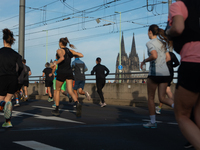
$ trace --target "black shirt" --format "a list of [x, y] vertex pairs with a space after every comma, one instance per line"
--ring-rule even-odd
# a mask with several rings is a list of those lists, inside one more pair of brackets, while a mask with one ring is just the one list
[[[109, 73], [110, 72], [108, 68], [103, 65], [99, 64], [97, 64], [93, 69], [91, 72], [91, 75], [94, 75], [95, 72], [96, 76], [96, 80], [99, 79], [105, 79], [105, 78]], [[106, 70], [106, 75], [105, 73]]]
[[[72, 75], [71, 61], [71, 57], [72, 59], [73, 55], [68, 48], [63, 48], [65, 51], [64, 59], [60, 64], [59, 62], [58, 67], [57, 74], [64, 74], [71, 73]], [[57, 53], [58, 60], [60, 58], [58, 54]]]
[[29, 81], [29, 71], [31, 71], [29, 67], [25, 65], [27, 72], [24, 78], [24, 81]]
[[21, 73], [23, 68], [22, 59], [20, 55], [15, 51], [11, 48], [6, 47], [2, 47], [0, 50], [0, 76], [6, 75], [10, 75], [19, 76]]
[[45, 72], [45, 81], [53, 81], [53, 76], [49, 77], [49, 74], [52, 73], [52, 69], [48, 67], [44, 69], [43, 72], [44, 74]]

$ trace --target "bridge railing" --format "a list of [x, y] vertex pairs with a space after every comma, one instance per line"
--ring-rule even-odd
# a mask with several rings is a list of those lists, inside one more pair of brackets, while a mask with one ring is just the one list
[[[149, 71], [134, 71], [136, 72], [124, 73], [109, 73], [109, 74], [106, 78], [107, 81], [113, 81], [113, 80], [118, 82], [120, 80], [138, 80], [145, 79], [143, 80], [147, 79]], [[45, 78], [46, 77], [38, 76], [29, 76], [29, 81], [33, 83], [33, 82], [37, 82], [41, 83], [44, 82]], [[85, 74], [86, 78], [86, 83], [88, 82], [95, 81], [96, 79], [95, 75], [87, 74]], [[175, 75], [173, 79], [177, 79], [176, 75], [177, 73], [177, 71], [174, 71]], [[117, 77], [114, 77], [120, 75], [122, 76], [121, 78]], [[130, 77], [122, 77], [124, 76], [125, 76], [125, 75]]]

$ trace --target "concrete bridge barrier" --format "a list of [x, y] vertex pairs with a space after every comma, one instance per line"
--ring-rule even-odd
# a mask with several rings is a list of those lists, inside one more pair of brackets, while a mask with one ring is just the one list
[[[121, 105], [125, 106], [142, 107], [147, 107], [147, 84], [145, 83], [106, 83], [105, 87], [103, 88], [103, 92], [105, 100], [106, 103], [110, 105]], [[29, 98], [44, 100], [48, 100], [48, 96], [44, 96], [45, 94], [45, 84], [43, 83], [30, 83], [28, 88]], [[82, 95], [79, 96], [81, 101], [83, 100], [86, 103], [93, 103], [98, 104], [100, 101], [99, 95], [98, 95], [95, 83], [86, 83], [85, 86], [84, 90], [89, 92], [91, 96], [92, 100], [90, 101], [89, 101]], [[61, 95], [61, 101], [68, 101], [68, 97]], [[155, 99], [155, 103], [159, 103], [157, 94], [157, 90], [156, 92]], [[172, 92], [176, 91], [175, 90], [175, 83], [171, 85]], [[171, 107], [165, 106], [163, 107], [165, 108], [169, 108]]]

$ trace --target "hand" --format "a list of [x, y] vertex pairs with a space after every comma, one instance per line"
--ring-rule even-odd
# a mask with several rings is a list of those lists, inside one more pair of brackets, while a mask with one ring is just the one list
[[141, 62], [140, 68], [143, 69], [143, 65], [146, 63], [143, 62], [145, 61]]
[[50, 78], [52, 75], [52, 73], [50, 73], [49, 76]]

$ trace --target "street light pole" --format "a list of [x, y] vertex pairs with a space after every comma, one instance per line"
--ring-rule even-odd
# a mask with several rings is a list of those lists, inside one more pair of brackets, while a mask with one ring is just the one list
[[[117, 11], [114, 13], [119, 13], [120, 15], [120, 26], [119, 37], [120, 35], [119, 40], [120, 40], [119, 43], [119, 66], [121, 66], [121, 12], [117, 12]], [[119, 83], [121, 83], [121, 74], [119, 74]], [[119, 73], [121, 71], [120, 69]]]
[[48, 30], [46, 30], [46, 63], [48, 60]]

